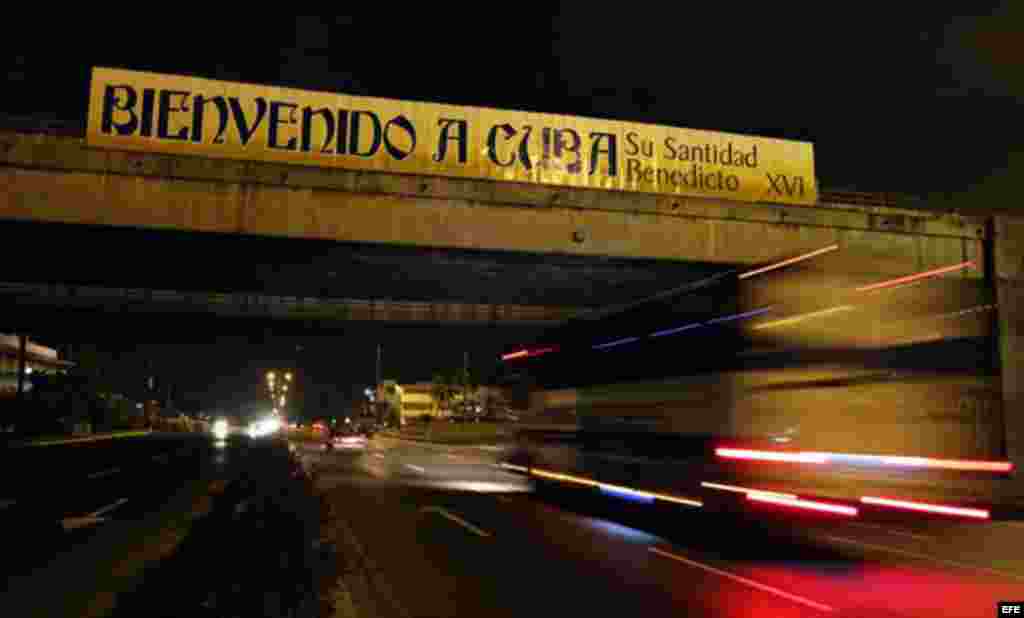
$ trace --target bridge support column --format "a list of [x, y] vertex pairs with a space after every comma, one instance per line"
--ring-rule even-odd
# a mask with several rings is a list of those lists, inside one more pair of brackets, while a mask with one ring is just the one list
[[999, 324], [1000, 352], [1004, 409], [1005, 441], [1009, 458], [1015, 465], [1015, 492], [1024, 495], [1024, 219], [999, 216], [995, 221], [995, 263]]

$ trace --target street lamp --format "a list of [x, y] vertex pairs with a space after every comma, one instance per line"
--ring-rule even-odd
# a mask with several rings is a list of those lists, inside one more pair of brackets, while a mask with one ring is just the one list
[[280, 399], [280, 406], [282, 407], [286, 406], [285, 405], [286, 400], [284, 396], [281, 396]]
[[288, 382], [292, 381], [292, 379], [293, 377], [291, 372], [289, 372], [285, 374], [285, 378]]

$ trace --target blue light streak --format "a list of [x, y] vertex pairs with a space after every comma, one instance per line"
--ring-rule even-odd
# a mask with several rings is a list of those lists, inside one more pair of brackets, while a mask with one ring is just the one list
[[716, 318], [707, 322], [708, 325], [732, 321], [756, 316], [770, 311], [773, 307], [768, 307], [759, 309], [731, 316]]
[[[749, 318], [771, 311], [775, 307], [766, 307], [742, 313], [715, 318], [707, 321], [688, 324], [683, 326], [654, 332], [647, 336], [651, 337], [658, 337], [671, 335], [707, 326]], [[593, 349], [599, 350], [637, 342], [642, 337], [630, 337], [592, 346]]]
[[649, 335], [652, 337], [657, 337], [670, 335], [685, 331], [690, 330], [704, 326], [704, 323], [695, 323], [680, 327], [666, 330], [658, 331]]
[[603, 349], [626, 344], [635, 342], [639, 340], [639, 337], [631, 337], [593, 346], [593, 349]]
[[635, 492], [627, 489], [621, 489], [608, 487], [603, 485], [598, 488], [602, 493], [623, 499], [637, 502], [649, 504], [655, 501], [654, 497], [639, 492]]

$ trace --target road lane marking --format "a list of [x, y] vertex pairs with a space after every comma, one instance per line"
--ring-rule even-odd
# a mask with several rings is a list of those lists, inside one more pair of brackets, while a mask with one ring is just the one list
[[426, 472], [425, 468], [416, 465], [410, 464], [405, 464], [406, 467], [415, 471], [421, 474], [423, 474]]
[[490, 533], [483, 530], [440, 507], [424, 507], [419, 510], [424, 513], [431, 512], [436, 513], [457, 524], [479, 536], [484, 537], [491, 537]]
[[461, 459], [461, 456], [449, 453], [446, 453], [446, 457], [450, 458], [451, 459]]
[[924, 540], [929, 541], [935, 538], [933, 535], [927, 535], [907, 532], [902, 530], [895, 529], [891, 529], [881, 525], [857, 522], [850, 522], [849, 525], [862, 528], [868, 528], [885, 532], [890, 534], [908, 537], [918, 540]]
[[649, 551], [670, 559], [695, 567], [770, 594], [825, 612], [834, 612], [835, 608], [797, 595], [792, 594], [771, 586], [754, 581], [738, 575], [733, 574], [699, 562], [694, 561], [672, 553], [664, 551], [654, 547], [648, 547]]
[[88, 475], [88, 479], [92, 480], [109, 476], [120, 473], [120, 468], [113, 468], [106, 470], [92, 473]]
[[383, 459], [385, 458], [385, 455], [381, 453], [374, 453], [374, 456], [378, 458]]
[[868, 543], [846, 538], [829, 535], [824, 535], [823, 538], [838, 543], [859, 546], [865, 548], [897, 554], [968, 570], [973, 570], [1024, 581], [1024, 575], [1018, 574], [1012, 572], [995, 569], [974, 564], [945, 559], [930, 555], [876, 544]]
[[93, 518], [98, 518], [104, 514], [119, 507], [128, 501], [127, 498], [122, 498], [94, 512], [89, 514], [88, 517]]

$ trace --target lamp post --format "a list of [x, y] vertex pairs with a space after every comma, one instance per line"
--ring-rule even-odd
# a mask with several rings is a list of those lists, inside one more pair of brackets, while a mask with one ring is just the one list
[[270, 402], [272, 407], [276, 413], [282, 413], [287, 401], [286, 396], [295, 377], [292, 371], [272, 371], [266, 373], [267, 386]]

